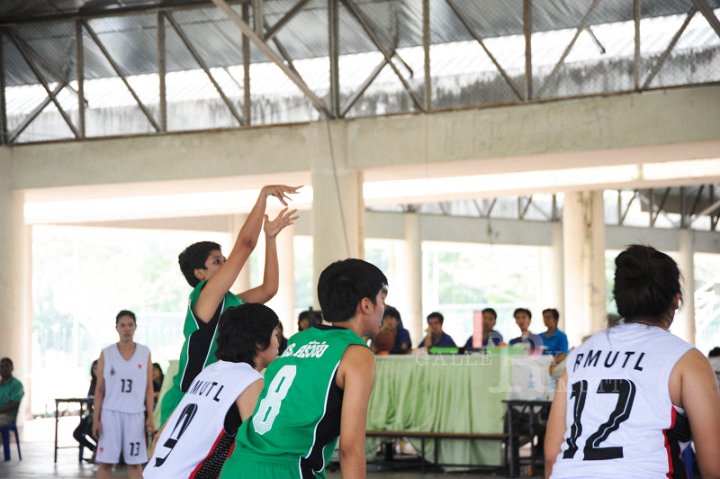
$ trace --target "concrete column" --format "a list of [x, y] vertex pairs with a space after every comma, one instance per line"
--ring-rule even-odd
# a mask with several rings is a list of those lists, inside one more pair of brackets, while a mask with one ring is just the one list
[[561, 313], [559, 326], [561, 330], [566, 330], [565, 321], [564, 290], [563, 272], [563, 230], [561, 222], [555, 222], [551, 224], [551, 241], [550, 250], [548, 255], [543, 255], [542, 267], [544, 272], [541, 284], [542, 289], [541, 294], [543, 301], [542, 305], [543, 309], [548, 308], [556, 308]]
[[312, 222], [313, 240], [313, 281], [315, 286], [323, 269], [332, 262], [350, 257], [364, 258], [364, 221], [363, 176], [362, 171], [352, 169], [347, 163], [346, 140], [346, 126], [340, 122], [319, 122], [308, 130], [308, 140], [313, 152], [311, 163], [311, 172], [313, 191], [313, 218]]
[[566, 193], [563, 214], [563, 267], [565, 306], [565, 326], [571, 346], [579, 344], [582, 337], [602, 329], [606, 323], [606, 315], [605, 296], [606, 292], [605, 277], [605, 232], [603, 198], [602, 190], [589, 193], [583, 192]]
[[424, 323], [422, 311], [422, 257], [421, 220], [419, 213], [404, 213], [405, 250], [404, 255], [404, 266], [401, 270], [402, 285], [390, 285], [390, 295], [396, 289], [402, 288], [406, 301], [406, 308], [401, 311], [404, 325], [409, 331], [414, 344], [424, 336]]
[[[236, 239], [248, 215], [240, 214], [228, 215], [228, 221], [229, 243], [228, 248], [232, 249]], [[236, 293], [248, 290], [251, 286], [250, 282], [251, 268], [249, 260], [241, 271], [231, 289], [232, 292]], [[223, 252], [227, 255], [230, 251]], [[261, 233], [261, 240], [263, 235], [262, 233]]]
[[6, 149], [0, 153], [0, 222], [3, 226], [0, 230], [0, 254], [5, 260], [5, 267], [0, 268], [0, 302], [3, 306], [3, 311], [0, 315], [0, 355], [10, 357], [14, 363], [14, 375], [23, 383], [26, 393], [21, 406], [22, 411], [29, 411], [31, 402], [31, 355], [32, 333], [31, 280], [31, 228], [24, 224], [23, 210], [24, 198], [22, 192], [11, 191], [11, 158]]
[[672, 331], [683, 339], [691, 344], [695, 344], [696, 335], [694, 294], [695, 290], [694, 277], [694, 255], [695, 249], [694, 245], [695, 235], [693, 230], [689, 229], [681, 229], [678, 233], [678, 264], [681, 275], [681, 280], [683, 291], [683, 301], [682, 306], [676, 313], [675, 319], [672, 326]]

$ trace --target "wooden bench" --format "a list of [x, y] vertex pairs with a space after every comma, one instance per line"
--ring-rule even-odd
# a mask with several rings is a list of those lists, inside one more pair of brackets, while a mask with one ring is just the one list
[[505, 455], [503, 455], [503, 463], [499, 466], [480, 466], [476, 464], [449, 464], [447, 463], [439, 464], [437, 440], [469, 440], [473, 439], [502, 441], [501, 442], [506, 445], [510, 435], [502, 433], [473, 433], [439, 432], [405, 431], [378, 430], [369, 430], [365, 432], [367, 438], [377, 437], [380, 438], [409, 438], [420, 439], [421, 443], [421, 447], [420, 456], [422, 460], [421, 467], [424, 471], [425, 461], [425, 439], [432, 439], [434, 442], [434, 458], [433, 463], [440, 466], [461, 467], [469, 467], [476, 468], [485, 467], [505, 470]]

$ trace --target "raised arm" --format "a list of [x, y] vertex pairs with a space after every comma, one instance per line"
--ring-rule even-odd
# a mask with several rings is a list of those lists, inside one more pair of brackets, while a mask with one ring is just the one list
[[375, 371], [375, 357], [369, 349], [361, 346], [350, 346], [343, 355], [338, 372], [338, 385], [344, 389], [340, 429], [340, 465], [343, 479], [365, 479], [366, 473], [365, 439], [368, 403], [374, 383]]
[[212, 318], [225, 293], [229, 290], [255, 247], [263, 224], [268, 196], [275, 196], [286, 207], [291, 194], [296, 193], [298, 188], [284, 185], [270, 185], [262, 188], [255, 204], [242, 227], [231, 251], [226, 260], [217, 271], [209, 279], [202, 291], [195, 306], [194, 313], [197, 318], [204, 322], [209, 322]]
[[93, 408], [92, 436], [96, 439], [98, 438], [101, 430], [100, 415], [104, 398], [105, 392], [104, 365], [104, 354], [102, 351], [97, 364], [97, 379], [94, 399]]
[[278, 291], [279, 283], [279, 266], [278, 262], [276, 238], [279, 233], [287, 226], [291, 225], [298, 217], [296, 214], [297, 210], [288, 211], [285, 207], [274, 220], [270, 221], [266, 214], [265, 219], [264, 228], [266, 241], [265, 250], [265, 262], [263, 283], [259, 286], [238, 294], [238, 295], [245, 303], [264, 303], [271, 299]]

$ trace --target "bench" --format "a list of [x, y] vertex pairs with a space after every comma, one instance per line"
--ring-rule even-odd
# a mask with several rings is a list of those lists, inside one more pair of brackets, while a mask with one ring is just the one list
[[[440, 432], [404, 431], [380, 430], [369, 430], [365, 432], [367, 438], [409, 438], [420, 439], [421, 443], [421, 447], [420, 456], [422, 460], [421, 467], [424, 471], [425, 461], [425, 443], [426, 439], [432, 439], [435, 443], [433, 464], [442, 466], [459, 467], [468, 467], [477, 468], [486, 466], [480, 466], [476, 464], [439, 464], [437, 440], [468, 440], [472, 439], [489, 440], [496, 440], [506, 444], [509, 438], [509, 434], [499, 433], [474, 433]], [[505, 469], [505, 461], [499, 466], [487, 466], [493, 469]]]

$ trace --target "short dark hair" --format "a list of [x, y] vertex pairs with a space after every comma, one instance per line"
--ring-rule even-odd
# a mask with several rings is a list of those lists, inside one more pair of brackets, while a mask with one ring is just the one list
[[708, 357], [712, 358], [715, 357], [719, 357], [720, 355], [720, 347], [715, 346], [710, 352], [709, 351]]
[[14, 366], [12, 359], [8, 357], [2, 357], [4, 358], [0, 359], [0, 363], [7, 362], [11, 367], [15, 367]]
[[135, 324], [137, 324], [136, 317], [135, 313], [129, 310], [121, 310], [116, 316], [116, 327], [118, 323], [120, 318], [124, 316], [128, 316], [132, 319]]
[[482, 310], [481, 313], [487, 313], [492, 314], [495, 320], [497, 320], [497, 313], [493, 308], [489, 308], [489, 307]]
[[682, 292], [680, 284], [680, 273], [677, 265], [672, 258], [650, 246], [636, 245], [631, 245], [617, 256], [615, 260], [616, 267], [613, 294], [617, 305], [618, 313], [628, 321], [640, 316], [653, 319], [658, 323], [663, 321], [665, 315], [671, 307], [674, 297]]
[[386, 305], [383, 315], [383, 319], [387, 316], [391, 317], [398, 321], [398, 322], [402, 322], [401, 315], [399, 311], [394, 307], [392, 306]]
[[532, 319], [532, 314], [530, 310], [525, 308], [516, 308], [513, 313], [513, 317], [517, 317], [515, 316], [519, 313], [524, 313], [530, 318], [528, 319]]
[[549, 313], [553, 318], [556, 322], [559, 321], [559, 317], [560, 317], [558, 310], [554, 308], [547, 308], [542, 311], [542, 313], [543, 317], [546, 313]]
[[194, 271], [197, 269], [205, 269], [205, 263], [207, 259], [212, 251], [221, 251], [221, 246], [217, 243], [209, 241], [200, 241], [189, 246], [179, 254], [178, 261], [181, 271], [187, 281], [193, 288], [199, 284], [200, 280], [195, 276]]
[[323, 322], [322, 312], [314, 309], [310, 306], [307, 310], [304, 310], [299, 313], [298, 320], [298, 324], [304, 320], [308, 320], [309, 324], [309, 327], [313, 327]]
[[444, 322], [444, 317], [440, 312], [434, 311], [436, 312], [431, 312], [431, 313], [427, 315], [426, 319], [429, 323], [430, 318], [436, 318], [439, 320], [440, 324], [443, 324]]
[[263, 351], [269, 347], [275, 329], [279, 323], [278, 317], [274, 311], [265, 305], [257, 303], [248, 303], [235, 307], [228, 308], [220, 318], [218, 327], [216, 357], [220, 360], [236, 363], [247, 363], [254, 367], [258, 350]]
[[341, 322], [349, 320], [355, 315], [358, 305], [363, 298], [367, 298], [376, 305], [376, 297], [379, 292], [387, 288], [387, 279], [380, 269], [370, 263], [359, 259], [349, 258], [331, 264], [324, 269], [319, 277], [317, 291], [319, 302], [326, 321], [333, 322]]

